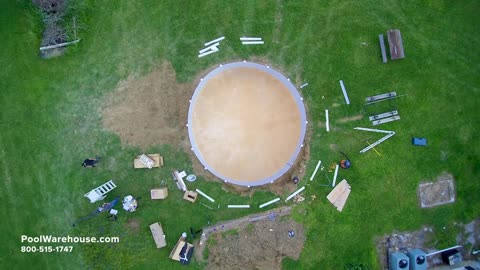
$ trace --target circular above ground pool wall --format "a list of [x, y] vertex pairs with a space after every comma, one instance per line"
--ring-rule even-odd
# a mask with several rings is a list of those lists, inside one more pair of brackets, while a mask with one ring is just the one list
[[287, 172], [294, 163], [303, 145], [307, 123], [305, 109], [302, 99], [294, 85], [284, 76], [279, 72], [267, 66], [249, 62], [236, 62], [222, 65], [210, 72], [206, 77], [202, 78], [191, 99], [188, 115], [188, 132], [192, 149], [203, 166], [216, 176], [227, 182], [244, 186], [257, 186], [272, 182]]

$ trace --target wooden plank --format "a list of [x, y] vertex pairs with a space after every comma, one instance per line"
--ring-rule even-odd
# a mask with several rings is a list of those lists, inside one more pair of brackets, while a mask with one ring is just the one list
[[400, 120], [400, 116], [396, 115], [391, 117], [381, 119], [379, 120], [372, 121], [372, 123], [374, 126], [398, 120]]
[[344, 179], [327, 195], [327, 199], [332, 203], [334, 203], [336, 200], [349, 186], [346, 180]]
[[379, 40], [381, 51], [382, 59], [383, 63], [387, 63], [388, 59], [386, 53], [384, 41], [384, 37], [383, 34], [380, 34], [379, 36]]
[[400, 59], [405, 57], [404, 54], [403, 43], [401, 35], [400, 30], [396, 29], [392, 29], [387, 32], [387, 36], [390, 50], [390, 55], [392, 60]]
[[343, 209], [345, 205], [351, 191], [351, 189], [347, 189], [347, 191], [343, 194], [341, 199], [337, 205], [334, 206], [336, 206], [338, 211], [342, 212]]
[[349, 193], [351, 189], [351, 186], [347, 184], [348, 188], [344, 190], [345, 191], [341, 193], [333, 203], [334, 206], [337, 207], [341, 205], [342, 205], [343, 201], [345, 198], [347, 193]]
[[347, 190], [351, 188], [349, 184], [345, 181], [342, 185], [342, 187], [336, 192], [332, 198], [332, 202], [331, 203], [333, 204], [340, 199], [343, 193]]
[[388, 112], [380, 114], [379, 114], [372, 116], [369, 117], [369, 120], [372, 121], [388, 117], [396, 115], [398, 115], [398, 111], [396, 110]]

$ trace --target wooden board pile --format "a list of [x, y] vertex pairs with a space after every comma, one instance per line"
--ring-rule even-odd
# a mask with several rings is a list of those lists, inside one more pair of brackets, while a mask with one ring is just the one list
[[351, 187], [345, 179], [344, 179], [327, 195], [327, 199], [337, 208], [337, 210], [341, 212], [343, 209], [350, 193], [351, 191]]

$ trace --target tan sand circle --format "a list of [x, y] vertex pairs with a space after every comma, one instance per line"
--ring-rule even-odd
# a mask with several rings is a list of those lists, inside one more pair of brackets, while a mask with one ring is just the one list
[[188, 125], [189, 135], [193, 150], [203, 165], [215, 175], [225, 181], [240, 185], [249, 186], [261, 185], [275, 180], [289, 169], [297, 157], [305, 135], [305, 110], [300, 97], [294, 86], [282, 75], [276, 71], [259, 64], [245, 62], [223, 65], [210, 73], [204, 78], [196, 89], [190, 105]]

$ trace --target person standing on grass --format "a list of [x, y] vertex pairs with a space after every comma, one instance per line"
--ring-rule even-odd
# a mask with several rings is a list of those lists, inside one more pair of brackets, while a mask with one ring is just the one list
[[98, 163], [99, 159], [98, 157], [96, 158], [89, 158], [84, 160], [82, 164], [83, 167], [95, 167], [95, 164]]

